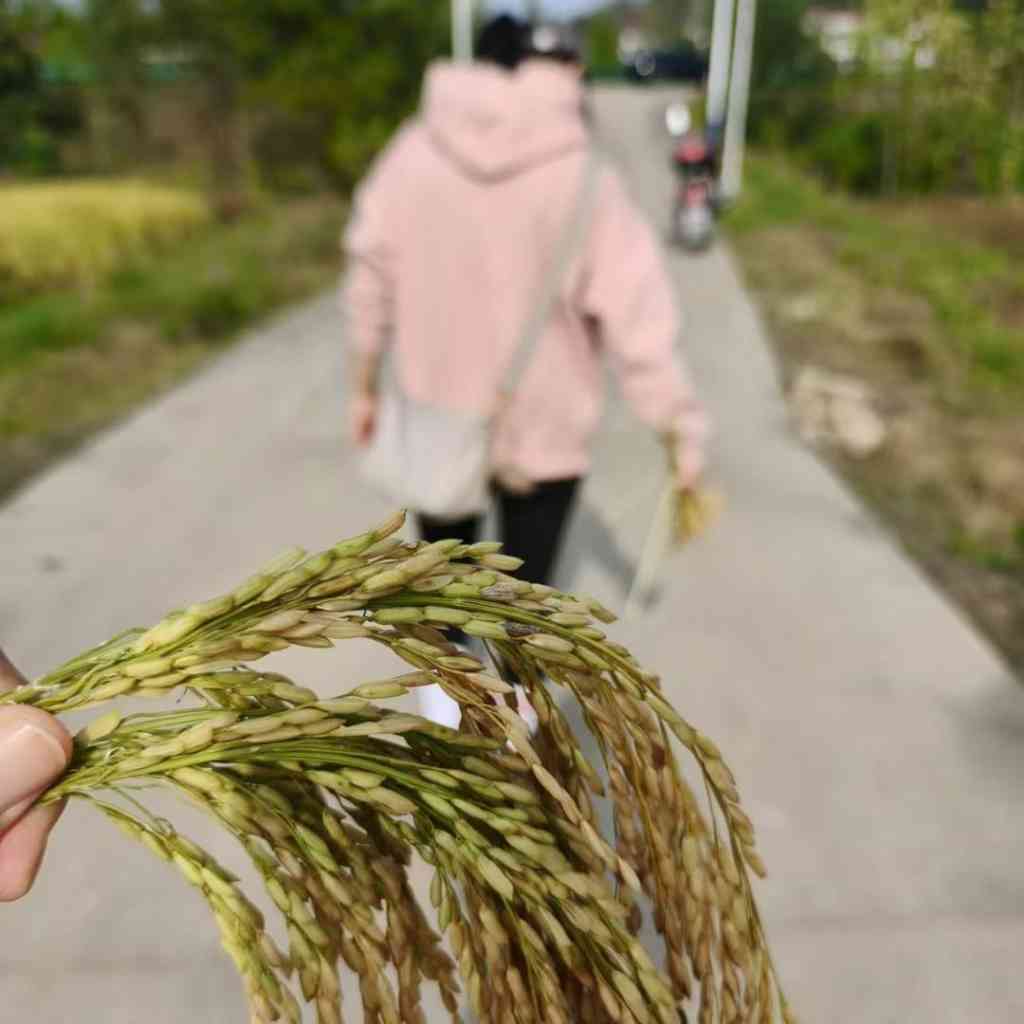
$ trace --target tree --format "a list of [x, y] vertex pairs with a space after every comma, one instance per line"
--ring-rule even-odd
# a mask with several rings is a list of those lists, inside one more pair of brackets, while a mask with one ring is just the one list
[[307, 32], [298, 26], [283, 46], [271, 44], [264, 52], [263, 74], [255, 87], [263, 98], [284, 110], [304, 117], [323, 128], [321, 163], [338, 185], [348, 188], [355, 182], [401, 118], [415, 108], [424, 68], [431, 59], [445, 52], [448, 39], [448, 4], [443, 0], [421, 0], [413, 5], [403, 0], [347, 0], [343, 3], [318, 0], [333, 13], [316, 17], [316, 30]]
[[759, 4], [755, 34], [755, 49], [751, 86], [751, 91], [778, 89], [827, 80], [834, 70], [832, 62], [823, 51], [817, 40], [804, 29], [804, 19], [810, 5], [808, 0], [771, 0]]
[[586, 25], [586, 57], [589, 70], [598, 75], [613, 75], [619, 71], [620, 65], [618, 48], [619, 32], [619, 23], [614, 13], [608, 9], [597, 13], [588, 19]]
[[76, 89], [57, 87], [47, 81], [44, 59], [55, 30], [61, 30], [71, 17], [45, 0], [0, 0], [0, 171], [15, 170], [21, 173], [48, 173], [60, 169], [60, 141], [63, 136], [80, 131], [82, 122], [80, 95]]
[[1024, 11], [1018, 0], [989, 0], [987, 8], [979, 17], [971, 42], [970, 64], [959, 69], [975, 107], [978, 127], [988, 125], [980, 142], [977, 164], [983, 184], [994, 192], [1008, 192], [1024, 186], [1024, 21]]
[[868, 55], [879, 92], [886, 99], [882, 107], [886, 125], [886, 186], [891, 190], [911, 188], [915, 191], [969, 184], [991, 192], [1006, 192], [1019, 187], [1024, 170], [1024, 117], [1020, 111], [1024, 93], [1024, 11], [1018, 0], [990, 0], [973, 12], [955, 0], [873, 0], [869, 5]]
[[99, 152], [99, 165], [107, 169], [138, 162], [144, 155], [148, 133], [146, 98], [145, 50], [153, 42], [153, 21], [142, 0], [88, 0], [83, 21], [85, 41], [94, 72], [100, 103], [92, 133]]
[[749, 122], [752, 137], [792, 146], [801, 144], [821, 131], [831, 115], [831, 84], [836, 66], [822, 49], [817, 39], [804, 30], [804, 19], [809, 5], [807, 0], [772, 0], [758, 5], [751, 87]]
[[446, 5], [442, 0], [421, 0], [413, 5], [403, 0], [160, 0], [160, 30], [163, 41], [188, 49], [206, 96], [206, 139], [215, 188], [225, 204], [235, 205], [240, 194], [244, 161], [239, 119], [244, 104], [257, 104], [281, 115], [286, 133], [301, 127], [318, 163], [342, 188], [351, 186], [402, 115], [414, 105], [424, 65], [447, 44]]
[[710, 20], [709, 3], [705, 0], [650, 0], [648, 11], [648, 24], [653, 37], [663, 44], [672, 45], [688, 39], [694, 42], [701, 42], [705, 40]]
[[39, 61], [26, 45], [10, 6], [4, 3], [0, 8], [0, 168], [13, 160], [17, 146], [34, 119], [37, 102], [41, 91], [41, 79]]

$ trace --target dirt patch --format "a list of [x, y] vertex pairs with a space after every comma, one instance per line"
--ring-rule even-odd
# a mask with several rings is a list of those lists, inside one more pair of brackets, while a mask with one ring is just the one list
[[1001, 200], [998, 204], [979, 197], [936, 196], [916, 199], [881, 202], [879, 206], [884, 215], [896, 219], [905, 218], [957, 237], [972, 240], [1004, 252], [1015, 260], [1024, 260], [1024, 202], [1018, 198]]
[[[893, 526], [907, 549], [1005, 653], [1012, 665], [1024, 676], [1024, 412], [1016, 405], [985, 400], [971, 391], [961, 355], [950, 341], [928, 300], [910, 291], [873, 287], [857, 270], [842, 262], [840, 240], [814, 227], [788, 225], [738, 233], [735, 244], [749, 284], [758, 295], [774, 337], [788, 391], [804, 366], [848, 375], [865, 384], [886, 424], [886, 442], [874, 456], [852, 459], [828, 444], [821, 451]], [[965, 202], [942, 208], [942, 230], [970, 230], [1008, 249], [1018, 243], [1024, 258], [1024, 206], [1015, 238], [998, 217], [984, 217], [980, 206]], [[999, 318], [1024, 317], [1024, 290], [1003, 297]], [[937, 212], [926, 203], [901, 215], [919, 217]]]
[[977, 290], [977, 300], [992, 311], [999, 322], [1012, 330], [1024, 330], [1024, 278], [1020, 281], [986, 281]]

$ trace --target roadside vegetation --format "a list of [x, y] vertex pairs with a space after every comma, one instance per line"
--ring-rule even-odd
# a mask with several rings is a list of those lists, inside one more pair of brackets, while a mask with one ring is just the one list
[[[0, 303], [0, 493], [8, 491], [67, 448], [177, 381], [219, 349], [241, 328], [284, 304], [309, 296], [338, 280], [339, 242], [345, 206], [337, 197], [326, 195], [266, 204], [234, 224], [211, 223], [193, 228], [188, 237], [166, 246], [126, 245], [104, 274], [79, 277], [73, 269], [64, 287], [44, 287], [50, 272], [18, 298]], [[71, 220], [66, 227], [74, 235], [82, 227]]]
[[894, 528], [906, 546], [999, 645], [1018, 669], [1024, 672], [1024, 275], [1021, 270], [1024, 205], [1016, 196], [999, 199], [942, 196], [863, 199], [826, 191], [813, 176], [796, 168], [782, 153], [760, 152], [750, 158], [744, 196], [731, 213], [728, 224], [749, 283], [759, 296], [777, 345], [787, 387], [806, 365], [846, 374], [866, 384], [887, 427], [887, 441], [875, 455], [859, 459], [831, 450], [833, 462]]
[[[1024, 8], [1014, 0], [868, 0], [812, 5], [805, 0], [781, 0], [759, 6], [750, 125], [753, 148], [743, 196], [727, 220], [748, 281], [757, 293], [777, 344], [784, 379], [799, 421], [802, 370], [823, 371], [866, 394], [885, 427], [885, 442], [873, 455], [854, 457], [849, 446], [831, 445], [827, 454], [913, 553], [1024, 674], [1024, 271], [1024, 123], [1018, 98], [1024, 89]], [[839, 50], [828, 45], [830, 8], [843, 11], [845, 43]]]
[[236, 0], [83, 0], [75, 5], [42, 0], [0, 0], [0, 494], [10, 491], [53, 458], [197, 368], [244, 328], [277, 308], [335, 284], [341, 271], [339, 245], [348, 194], [381, 144], [417, 100], [423, 66], [447, 44], [446, 0], [357, 2], [269, 0], [256, 6]]
[[210, 222], [209, 210], [202, 196], [193, 191], [128, 180], [105, 180], [63, 181], [0, 186], [0, 299], [14, 303], [35, 292], [61, 287], [78, 287], [95, 282], [122, 264], [154, 254], [191, 235]]

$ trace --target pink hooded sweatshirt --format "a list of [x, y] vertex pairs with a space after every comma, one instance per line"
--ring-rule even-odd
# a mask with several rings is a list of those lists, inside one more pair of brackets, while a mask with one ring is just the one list
[[[577, 199], [589, 142], [582, 115], [583, 91], [577, 74], [552, 62], [533, 59], [512, 73], [489, 65], [434, 64], [428, 72], [420, 115], [408, 121], [380, 156], [358, 192], [354, 215], [344, 241], [348, 257], [347, 312], [351, 345], [366, 356], [392, 346], [398, 380], [412, 398], [483, 413], [494, 410], [501, 383], [538, 290], [538, 274], [547, 266]], [[588, 444], [601, 416], [604, 387], [601, 352], [610, 355], [635, 414], [658, 431], [678, 431], [691, 458], [698, 458], [703, 419], [674, 348], [678, 322], [671, 289], [655, 236], [628, 198], [619, 176], [605, 164], [601, 168], [588, 236], [564, 278], [555, 309], [517, 389], [495, 428], [495, 461], [537, 482], [579, 476], [589, 468]]]

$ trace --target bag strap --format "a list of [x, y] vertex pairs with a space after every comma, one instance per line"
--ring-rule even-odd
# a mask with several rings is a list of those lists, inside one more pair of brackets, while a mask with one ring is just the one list
[[598, 153], [591, 147], [586, 157], [575, 207], [568, 217], [550, 263], [539, 282], [539, 287], [520, 335], [513, 357], [502, 377], [502, 395], [506, 397], [515, 391], [535, 351], [553, 310], [561, 286], [573, 260], [586, 238], [592, 215], [601, 165]]

